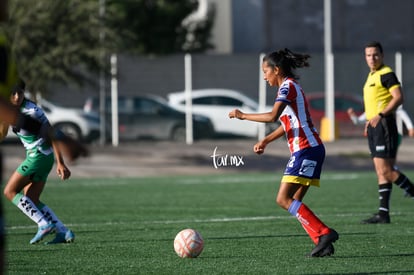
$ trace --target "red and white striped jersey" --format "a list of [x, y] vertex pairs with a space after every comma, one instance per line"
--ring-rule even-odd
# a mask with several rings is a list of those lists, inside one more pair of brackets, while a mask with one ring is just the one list
[[286, 136], [291, 154], [292, 153], [306, 148], [318, 146], [322, 142], [317, 131], [313, 125], [308, 109], [307, 102], [301, 87], [293, 78], [286, 78], [280, 86], [275, 101], [281, 101], [286, 103], [287, 105], [283, 111], [279, 118], [285, 131]]

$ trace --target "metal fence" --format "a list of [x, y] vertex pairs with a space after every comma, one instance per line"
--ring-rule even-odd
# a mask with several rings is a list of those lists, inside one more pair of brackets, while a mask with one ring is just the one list
[[[160, 57], [118, 56], [118, 82], [120, 95], [153, 94], [164, 96], [170, 92], [183, 91], [185, 87], [184, 54]], [[209, 88], [225, 88], [238, 90], [254, 98], [258, 99], [259, 82], [264, 80], [259, 79], [260, 59], [258, 54], [215, 55], [201, 54], [192, 56], [192, 89]], [[363, 52], [334, 54], [335, 71], [334, 75], [336, 92], [349, 93], [362, 96], [362, 89], [368, 73], [368, 68], [365, 61]], [[325, 90], [324, 83], [324, 58], [322, 53], [311, 54], [311, 67], [296, 71], [300, 76], [300, 81], [306, 93], [321, 92]], [[88, 86], [83, 88], [67, 87], [53, 85], [53, 94], [48, 95], [51, 100], [72, 107], [81, 107], [88, 96], [99, 95], [99, 87]], [[414, 76], [410, 70], [414, 65], [414, 54], [402, 52], [402, 81], [405, 98], [404, 107], [413, 118], [414, 116]], [[395, 53], [385, 53], [385, 63], [395, 70]], [[274, 98], [276, 92], [275, 88], [267, 87], [267, 104], [271, 103]], [[110, 79], [107, 78], [106, 93], [110, 95]]]

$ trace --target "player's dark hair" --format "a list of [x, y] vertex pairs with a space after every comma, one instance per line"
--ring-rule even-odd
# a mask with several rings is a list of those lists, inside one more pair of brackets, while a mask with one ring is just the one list
[[14, 93], [19, 92], [23, 93], [25, 90], [25, 86], [26, 86], [24, 81], [20, 79], [19, 79], [17, 83], [12, 87], [11, 92]]
[[380, 42], [376, 41], [370, 41], [372, 42], [368, 42], [365, 46], [365, 48], [369, 48], [373, 47], [378, 48], [381, 54], [383, 53], [383, 48]]
[[270, 67], [279, 67], [287, 77], [291, 77], [295, 79], [299, 79], [299, 77], [294, 73], [294, 69], [299, 68], [305, 67], [309, 67], [308, 59], [311, 57], [307, 54], [302, 54], [294, 53], [286, 48], [285, 49], [270, 53], [265, 56], [262, 61], [267, 63]]

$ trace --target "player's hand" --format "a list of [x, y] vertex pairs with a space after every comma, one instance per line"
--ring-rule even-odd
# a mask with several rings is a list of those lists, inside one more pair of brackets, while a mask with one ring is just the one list
[[255, 153], [261, 155], [259, 154], [263, 154], [265, 149], [266, 145], [264, 142], [260, 141], [261, 142], [256, 143], [253, 148], [253, 150]]
[[377, 126], [381, 119], [382, 118], [378, 115], [374, 117], [370, 120], [369, 121], [369, 125], [374, 128]]
[[229, 118], [234, 118], [243, 119], [242, 116], [244, 113], [239, 110], [239, 109], [236, 109], [232, 110], [229, 114]]
[[57, 164], [57, 170], [56, 168], [57, 175], [58, 175], [60, 179], [64, 180], [68, 179], [71, 175], [71, 173], [69, 169], [63, 164]]
[[364, 126], [363, 136], [366, 137], [368, 136], [368, 130], [369, 122], [366, 122]]
[[81, 143], [67, 136], [62, 137], [64, 138], [59, 138], [59, 140], [55, 140], [55, 142], [59, 148], [63, 155], [68, 161], [72, 162], [79, 158], [80, 157], [85, 157], [89, 155], [89, 152], [87, 148]]
[[356, 116], [356, 114], [354, 110], [352, 109], [354, 108], [348, 108], [347, 111], [348, 115], [351, 116]]

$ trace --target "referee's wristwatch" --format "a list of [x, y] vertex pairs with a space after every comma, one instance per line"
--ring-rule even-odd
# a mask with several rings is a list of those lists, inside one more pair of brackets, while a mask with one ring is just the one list
[[381, 118], [384, 118], [385, 115], [381, 112], [378, 114]]

